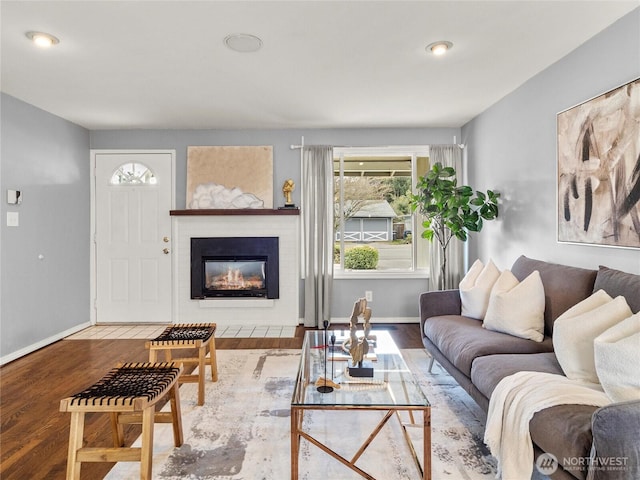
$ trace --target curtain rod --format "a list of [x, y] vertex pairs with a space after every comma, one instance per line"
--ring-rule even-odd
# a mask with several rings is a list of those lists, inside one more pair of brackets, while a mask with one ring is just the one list
[[[301, 145], [297, 145], [291, 144], [290, 147], [291, 150], [299, 149], [303, 149], [305, 146], [304, 140], [304, 136], [302, 136], [301, 139]], [[359, 148], [357, 147], [341, 145], [330, 145], [334, 148]], [[366, 148], [368, 147], [363, 147]]]
[[456, 146], [461, 149], [465, 149], [466, 148], [466, 144], [463, 144], [453, 143], [451, 144], [433, 144], [429, 145], [432, 147], [441, 146]]
[[453, 144], [458, 146], [461, 149], [467, 148], [465, 144], [458, 144], [457, 142], [457, 138], [454, 134], [453, 139]]
[[[340, 145], [333, 145], [334, 148], [393, 148], [398, 146], [378, 146], [374, 147], [370, 146], [360, 147]], [[301, 144], [297, 145], [291, 144], [290, 147], [291, 150], [299, 149], [303, 149], [305, 145], [304, 142], [304, 135], [301, 138]], [[444, 145], [453, 145], [457, 146], [461, 149], [466, 149], [466, 144], [457, 144], [457, 137], [453, 135], [453, 140], [452, 144], [441, 144]], [[432, 146], [440, 145], [438, 144], [433, 144]], [[401, 145], [401, 147], [407, 147], [402, 145]]]
[[300, 149], [304, 148], [304, 136], [301, 136], [301, 145], [290, 145], [290, 149], [292, 150], [296, 149]]
[[[331, 145], [331, 147], [336, 148], [373, 148], [370, 146], [360, 146], [356, 147], [356, 146], [336, 145]], [[304, 145], [293, 145], [293, 144], [289, 146], [291, 150], [300, 149], [304, 148], [306, 146]], [[378, 148], [389, 148], [387, 147], [375, 147]]]
[[[371, 148], [387, 148], [402, 147], [406, 147], [405, 145], [383, 146], [355, 146], [335, 145], [331, 145], [335, 148], [364, 148], [362, 149]], [[425, 146], [456, 146], [462, 149], [466, 149], [466, 144], [461, 144], [454, 143], [450, 144], [428, 144]], [[289, 148], [292, 150], [305, 148], [305, 145], [297, 145], [291, 144]]]

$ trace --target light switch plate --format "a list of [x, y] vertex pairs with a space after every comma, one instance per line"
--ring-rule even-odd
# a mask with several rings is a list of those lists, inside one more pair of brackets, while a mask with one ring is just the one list
[[19, 213], [17, 212], [7, 212], [7, 226], [12, 227], [18, 227], [19, 225]]
[[7, 203], [11, 205], [16, 205], [21, 203], [22, 202], [22, 198], [21, 191], [9, 189], [8, 191], [7, 189]]

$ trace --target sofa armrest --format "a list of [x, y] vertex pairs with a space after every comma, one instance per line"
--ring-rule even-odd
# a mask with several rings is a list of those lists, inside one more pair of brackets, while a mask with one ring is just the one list
[[640, 400], [616, 403], [602, 407], [595, 411], [592, 417], [592, 423], [593, 443], [591, 465], [588, 478], [596, 480], [618, 480], [636, 478], [640, 478], [640, 446], [638, 445], [640, 428]]
[[451, 290], [433, 291], [424, 293], [420, 295], [420, 301], [419, 305], [421, 332], [424, 332], [424, 323], [426, 319], [434, 316], [447, 315], [461, 315], [461, 302], [458, 288]]

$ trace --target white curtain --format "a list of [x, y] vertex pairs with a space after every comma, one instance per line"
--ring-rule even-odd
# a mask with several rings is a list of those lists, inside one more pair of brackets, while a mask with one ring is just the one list
[[302, 225], [302, 249], [304, 284], [304, 327], [313, 327], [322, 326], [324, 321], [330, 321], [330, 312], [333, 275], [333, 246], [334, 242], [333, 221], [334, 208], [333, 181], [333, 146], [304, 146], [302, 150], [302, 203], [301, 207]]
[[[457, 288], [462, 276], [464, 266], [463, 243], [456, 238], [453, 238], [447, 249], [447, 268], [445, 274], [445, 278], [441, 280], [441, 268], [442, 254], [439, 243], [434, 240], [430, 246], [430, 276], [431, 290]], [[463, 184], [463, 172], [462, 149], [457, 145], [431, 145], [429, 149], [430, 162], [432, 165], [439, 162], [446, 167], [453, 167], [456, 172], [456, 178], [459, 186]]]

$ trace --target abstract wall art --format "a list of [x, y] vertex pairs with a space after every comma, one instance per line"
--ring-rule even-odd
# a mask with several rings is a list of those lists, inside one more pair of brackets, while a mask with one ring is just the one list
[[557, 114], [558, 206], [558, 241], [562, 242], [635, 248], [640, 248], [640, 82], [639, 78]]
[[187, 150], [187, 173], [186, 204], [188, 209], [268, 209], [273, 207], [273, 146], [190, 146]]

